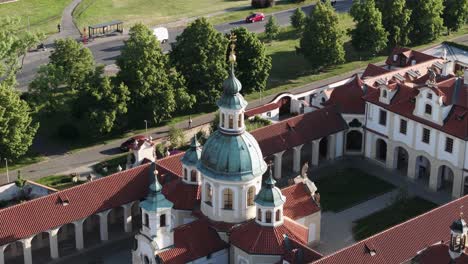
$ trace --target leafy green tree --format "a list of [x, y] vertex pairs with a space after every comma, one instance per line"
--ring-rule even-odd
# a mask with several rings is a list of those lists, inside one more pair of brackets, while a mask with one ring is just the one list
[[204, 18], [199, 18], [193, 22], [179, 35], [170, 55], [172, 63], [180, 73], [186, 80], [189, 93], [196, 96], [196, 100], [199, 107], [204, 106], [213, 106], [219, 96], [222, 89], [222, 83], [227, 77], [227, 67], [225, 53], [228, 44], [228, 40], [220, 33]]
[[294, 12], [292, 16], [290, 17], [291, 23], [292, 26], [296, 29], [300, 30], [304, 28], [306, 21], [306, 15], [302, 10], [301, 8], [297, 8]]
[[128, 88], [130, 92], [129, 113], [131, 114], [130, 121], [134, 123], [146, 119], [153, 119], [157, 125], [164, 120], [171, 117], [176, 110], [190, 109], [194, 101], [194, 97], [188, 95], [183, 77], [174, 70], [170, 68], [168, 57], [163, 53], [159, 43], [148, 27], [142, 24], [137, 24], [129, 30], [130, 38], [126, 41], [120, 57], [117, 60], [117, 65], [121, 68], [116, 77], [117, 83], [124, 83]]
[[381, 51], [386, 47], [388, 34], [382, 24], [382, 13], [376, 8], [374, 0], [358, 0], [353, 2], [350, 13], [356, 23], [356, 27], [350, 31], [353, 46], [358, 50], [363, 51], [367, 51], [373, 53], [377, 53]]
[[344, 31], [340, 28], [338, 16], [329, 1], [323, 4], [320, 0], [307, 19], [302, 38], [300, 41], [300, 46], [297, 50], [298, 52], [303, 54], [313, 67], [317, 68], [324, 67], [331, 65], [340, 64], [344, 62], [345, 52], [343, 46]]
[[444, 25], [446, 26], [450, 35], [450, 31], [457, 31], [467, 22], [468, 16], [468, 0], [445, 0], [445, 8], [443, 14]]
[[32, 122], [32, 118], [30, 114], [31, 109], [27, 103], [21, 99], [19, 93], [15, 91], [12, 86], [10, 86], [6, 83], [0, 83], [0, 156], [10, 159], [17, 158], [25, 154], [31, 145], [38, 128], [38, 124]]
[[[264, 44], [258, 39], [255, 33], [250, 32], [244, 27], [232, 29], [231, 33], [236, 34], [236, 52], [237, 56], [236, 67], [236, 77], [242, 82], [242, 92], [245, 94], [251, 93], [255, 91], [262, 91], [265, 89], [268, 77], [272, 66], [270, 57], [266, 55]], [[228, 48], [228, 55], [230, 50], [229, 48]]]
[[377, 8], [379, 9], [382, 15], [382, 23], [385, 29], [388, 33], [388, 45], [391, 49], [396, 46], [403, 46], [409, 44], [410, 20], [411, 15], [411, 11], [406, 5], [406, 0], [377, 0], [376, 3]]
[[103, 77], [103, 69], [102, 65], [95, 70], [94, 75], [89, 77], [90, 80], [86, 84], [80, 91], [74, 111], [75, 111], [75, 116], [79, 116], [83, 124], [82, 127], [86, 127], [88, 132], [94, 135], [100, 135], [108, 133], [112, 131], [118, 118], [127, 113], [127, 102], [130, 100], [128, 88], [122, 83], [119, 85], [113, 85], [108, 77]]
[[265, 34], [266, 36], [270, 41], [274, 39], [278, 36], [279, 32], [279, 26], [276, 18], [273, 15], [269, 17], [268, 21], [265, 26]]
[[178, 128], [174, 127], [176, 126], [171, 126], [169, 130], [169, 135], [168, 135], [170, 143], [172, 148], [177, 148], [182, 146], [186, 143], [185, 139], [185, 135], [182, 129]]
[[16, 84], [16, 74], [22, 65], [18, 58], [27, 54], [27, 51], [37, 43], [40, 36], [26, 31], [17, 31], [16, 29], [19, 25], [19, 18], [3, 17], [0, 20], [0, 83], [7, 83], [12, 86]]
[[411, 26], [410, 39], [414, 44], [418, 44], [427, 43], [432, 41], [439, 37], [445, 29], [443, 22], [442, 16], [444, 9], [443, 0], [427, 0], [423, 1], [415, 0], [407, 0], [407, 5], [412, 11], [410, 22]]

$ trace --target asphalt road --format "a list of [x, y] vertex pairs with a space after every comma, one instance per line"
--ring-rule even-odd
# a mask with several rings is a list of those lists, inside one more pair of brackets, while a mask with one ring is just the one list
[[[101, 63], [107, 65], [114, 64], [116, 59], [120, 55], [120, 51], [124, 44], [124, 40], [128, 38], [126, 34], [121, 36], [113, 36], [94, 40], [86, 45], [92, 51], [97, 63]], [[50, 48], [49, 50], [33, 52], [27, 55], [22, 69], [17, 76], [17, 78], [19, 85], [19, 90], [26, 91], [28, 85], [33, 79], [37, 71], [39, 66], [47, 63], [50, 52]], [[222, 33], [228, 33], [231, 29], [242, 26], [253, 32], [263, 32], [267, 19], [265, 21], [253, 23], [246, 23], [242, 20], [216, 25], [215, 28]], [[280, 12], [274, 14], [280, 26], [286, 26], [290, 24], [290, 17], [295, 10], [287, 10]], [[170, 43], [175, 42], [176, 37], [182, 33], [183, 28], [169, 28], [169, 43], [163, 44], [163, 48], [166, 52], [170, 50]], [[335, 9], [339, 12], [347, 12], [350, 8], [352, 4], [352, 0], [338, 0]], [[310, 13], [314, 5], [310, 5], [302, 8], [306, 14]]]

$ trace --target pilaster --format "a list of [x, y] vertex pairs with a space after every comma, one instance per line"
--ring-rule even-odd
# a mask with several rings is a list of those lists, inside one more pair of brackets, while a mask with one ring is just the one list
[[24, 264], [32, 264], [32, 250], [31, 245], [33, 237], [31, 237], [22, 240], [23, 250], [24, 260]]
[[415, 154], [408, 151], [408, 171], [407, 169], [408, 177], [413, 180], [414, 180], [417, 178], [416, 171], [416, 156]]
[[0, 264], [5, 264], [4, 253], [4, 251], [7, 246], [8, 245], [4, 245], [0, 247]]
[[82, 250], [84, 247], [83, 228], [83, 223], [85, 220], [86, 219], [82, 219], [74, 222], [73, 221], [75, 233], [75, 239], [76, 249], [78, 250]]
[[274, 177], [275, 179], [279, 179], [281, 178], [282, 170], [282, 156], [284, 152], [283, 150], [282, 152], [276, 153], [274, 155]]
[[57, 236], [58, 234], [59, 228], [56, 228], [48, 231], [49, 235], [50, 251], [51, 257], [52, 259], [56, 259], [59, 257], [58, 242]]
[[462, 196], [463, 194], [464, 183], [463, 180], [463, 170], [459, 169], [458, 169], [452, 173], [454, 173], [453, 181], [452, 194], [453, 199], [454, 198], [458, 198]]
[[111, 210], [108, 210], [98, 213], [99, 218], [100, 230], [100, 237], [101, 241], [107, 241], [108, 239], [108, 217], [107, 217], [110, 211]]
[[293, 170], [296, 174], [297, 173], [300, 171], [301, 163], [301, 150], [303, 145], [300, 145], [293, 148]]
[[312, 166], [318, 166], [319, 164], [319, 140], [314, 140], [316, 141], [312, 141]]
[[132, 232], [132, 215], [131, 213], [132, 203], [127, 203], [129, 204], [122, 205], [123, 209], [124, 217], [124, 231], [128, 233], [128, 232]]

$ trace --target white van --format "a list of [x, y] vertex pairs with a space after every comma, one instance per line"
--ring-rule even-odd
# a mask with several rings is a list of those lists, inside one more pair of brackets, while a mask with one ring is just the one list
[[158, 27], [153, 30], [153, 33], [158, 40], [162, 43], [168, 42], [169, 38], [169, 36], [167, 28], [163, 27]]

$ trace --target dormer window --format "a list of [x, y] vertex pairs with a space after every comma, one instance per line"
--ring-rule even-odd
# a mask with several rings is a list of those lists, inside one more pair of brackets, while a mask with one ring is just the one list
[[432, 93], [427, 93], [427, 99], [432, 99]]
[[425, 113], [429, 115], [432, 115], [432, 106], [430, 104], [426, 104], [425, 107]]

